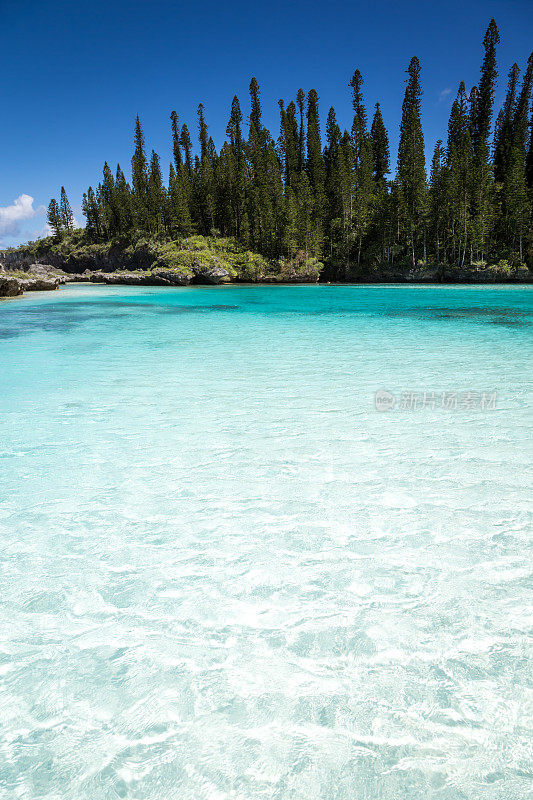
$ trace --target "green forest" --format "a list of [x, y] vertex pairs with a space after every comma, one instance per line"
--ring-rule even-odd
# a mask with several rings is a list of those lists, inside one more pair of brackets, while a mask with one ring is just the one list
[[[436, 142], [429, 170], [426, 165], [421, 110], [422, 86], [420, 62], [415, 55], [408, 64], [402, 109], [396, 174], [391, 176], [389, 138], [378, 102], [371, 113], [365, 107], [363, 74], [357, 69], [349, 83], [354, 120], [350, 130], [341, 130], [333, 106], [321, 122], [317, 92], [298, 90], [295, 101], [279, 101], [279, 132], [275, 136], [263, 125], [260, 88], [255, 77], [249, 82], [250, 109], [245, 119], [237, 95], [233, 99], [226, 130], [227, 138], [218, 151], [210, 135], [202, 102], [197, 109], [198, 148], [193, 147], [191, 132], [174, 110], [170, 116], [173, 158], [166, 181], [158, 154], [147, 151], [141, 120], [136, 117], [130, 181], [119, 164], [113, 169], [105, 162], [101, 181], [84, 194], [82, 208], [86, 219], [85, 240], [97, 242], [152, 240], [179, 244], [191, 236], [230, 237], [244, 248], [274, 262], [319, 263], [332, 279], [347, 280], [376, 268], [410, 270], [445, 264], [463, 269], [498, 264], [511, 268], [533, 262], [533, 112], [531, 105], [533, 53], [522, 69], [515, 62], [509, 71], [506, 98], [500, 110], [494, 109], [499, 35], [495, 20], [491, 20], [483, 40], [484, 51], [478, 83], [468, 91], [462, 81], [452, 106], [446, 136]], [[51, 199], [47, 219], [56, 237], [68, 236], [73, 227], [73, 216], [64, 187], [59, 200]]]

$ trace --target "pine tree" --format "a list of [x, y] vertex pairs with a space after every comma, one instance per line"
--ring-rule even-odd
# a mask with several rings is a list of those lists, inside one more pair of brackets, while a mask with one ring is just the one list
[[101, 184], [101, 196], [102, 208], [106, 229], [110, 237], [114, 236], [120, 229], [120, 215], [116, 196], [115, 181], [107, 162], [105, 161], [103, 171], [103, 180]]
[[172, 139], [173, 143], [173, 152], [175, 168], [179, 172], [182, 161], [180, 142], [180, 135], [177, 112], [174, 109], [171, 114]]
[[299, 114], [299, 119], [298, 152], [298, 173], [303, 171], [305, 164], [305, 136], [304, 119], [305, 95], [302, 89], [300, 88], [297, 93], [297, 103]]
[[299, 142], [298, 124], [296, 118], [296, 106], [291, 100], [285, 112], [283, 106], [283, 101], [279, 100], [280, 114], [280, 149], [283, 161], [285, 185], [290, 186], [294, 189], [296, 178], [300, 169]]
[[132, 180], [133, 200], [136, 220], [139, 228], [142, 230], [147, 230], [149, 226], [148, 171], [148, 167], [145, 149], [144, 135], [139, 117], [137, 114], [135, 125], [134, 141], [135, 147], [132, 159]]
[[71, 231], [74, 226], [74, 220], [72, 212], [65, 189], [62, 185], [61, 189], [60, 202], [60, 207], [61, 225], [64, 230]]
[[446, 202], [445, 155], [445, 151], [442, 144], [442, 140], [438, 140], [435, 146], [431, 164], [429, 196], [430, 206], [430, 227], [431, 235], [434, 245], [436, 264], [440, 266], [440, 259], [445, 222]]
[[427, 189], [425, 168], [424, 141], [420, 116], [421, 106], [420, 64], [416, 56], [411, 59], [407, 72], [408, 78], [402, 109], [397, 177], [400, 207], [404, 225], [403, 235], [411, 252], [413, 268], [416, 263], [416, 250], [421, 241], [425, 241], [425, 220]]
[[452, 106], [448, 128], [447, 159], [448, 200], [449, 208], [448, 216], [451, 223], [451, 232], [453, 252], [452, 257], [460, 267], [464, 266], [469, 243], [471, 244], [472, 220], [473, 155], [470, 128], [469, 104], [464, 83], [461, 82], [456, 99]]
[[82, 206], [82, 211], [86, 219], [86, 229], [91, 236], [100, 237], [102, 234], [102, 225], [99, 207], [92, 187], [89, 187], [87, 193], [83, 195]]
[[493, 109], [494, 93], [497, 76], [496, 47], [500, 40], [495, 20], [491, 19], [483, 41], [485, 52], [482, 64], [479, 86], [474, 95], [475, 103], [471, 103], [470, 130], [473, 150], [472, 203], [471, 210], [472, 248], [479, 252], [482, 261], [491, 235], [492, 220], [494, 216], [493, 167], [490, 161], [489, 141]]
[[131, 189], [119, 164], [117, 165], [115, 180], [115, 192], [116, 202], [118, 209], [120, 223], [119, 228], [120, 233], [124, 233], [130, 231], [133, 226], [133, 209]]
[[517, 100], [512, 121], [513, 144], [523, 149], [525, 158], [525, 152], [527, 144], [528, 124], [528, 113], [533, 83], [533, 53], [531, 53], [528, 59], [527, 65], [520, 93]]
[[238, 98], [236, 95], [233, 97], [230, 118], [226, 130], [226, 135], [230, 137], [230, 142], [236, 158], [238, 159], [242, 158], [242, 148], [243, 144], [242, 133], [242, 120], [243, 118]]
[[335, 159], [340, 140], [340, 129], [337, 120], [335, 111], [333, 107], [330, 107], [326, 123], [326, 132], [325, 130], [326, 145], [324, 149], [324, 161], [326, 169], [326, 175], [330, 172]]
[[[171, 232], [184, 237], [190, 236], [193, 230], [184, 183], [177, 174], [173, 164], [171, 162], [170, 169], [169, 179], [168, 202], [169, 206], [168, 213], [169, 227]], [[180, 164], [180, 172], [184, 169], [184, 165]]]
[[371, 128], [373, 167], [373, 172], [375, 183], [380, 183], [385, 180], [385, 176], [390, 172], [390, 163], [389, 142], [387, 133], [382, 116], [379, 101], [375, 106], [375, 111]]
[[317, 92], [313, 89], [308, 92], [307, 107], [307, 172], [312, 198], [313, 213], [312, 218], [314, 229], [314, 236], [311, 244], [312, 254], [319, 257], [323, 241], [323, 217], [325, 209], [325, 169], [321, 145], [318, 102]]
[[318, 102], [318, 96], [315, 90], [311, 89], [308, 94], [307, 111], [307, 169], [310, 185], [313, 191], [316, 196], [322, 196], [324, 192], [325, 172], [321, 145]]
[[501, 196], [501, 211], [502, 237], [507, 243], [511, 259], [517, 251], [520, 264], [524, 259], [524, 242], [531, 228], [531, 210], [527, 190], [527, 144], [528, 114], [533, 78], [533, 53], [529, 58], [521, 90], [513, 110], [512, 120], [503, 172], [503, 182]]
[[188, 128], [185, 123], [181, 129], [180, 144], [184, 151], [184, 161], [188, 176], [191, 177], [193, 169], [192, 154], [192, 144]]
[[474, 137], [474, 131], [476, 127], [477, 123], [478, 111], [478, 88], [475, 84], [470, 90], [469, 99], [469, 129], [472, 141], [473, 141]]
[[197, 110], [200, 151], [200, 155], [201, 159], [208, 157], [208, 130], [204, 116], [204, 107], [202, 103], [200, 103]]
[[513, 122], [516, 100], [516, 91], [518, 79], [520, 71], [518, 66], [515, 62], [509, 72], [506, 98], [503, 106], [498, 115], [495, 128], [494, 145], [494, 173], [496, 182], [501, 182], [505, 173], [512, 144], [513, 134]]
[[200, 151], [200, 156], [196, 163], [194, 187], [195, 195], [194, 204], [201, 229], [204, 235], [210, 235], [214, 229], [215, 215], [215, 202], [216, 190], [213, 166], [213, 145], [208, 136], [208, 129], [205, 121], [203, 104], [200, 103], [197, 110]]
[[337, 195], [335, 204], [340, 214], [338, 221], [333, 221], [332, 230], [338, 232], [339, 242], [334, 252], [337, 261], [344, 262], [344, 274], [348, 279], [351, 269], [351, 256], [355, 241], [353, 218], [354, 206], [354, 176], [353, 169], [354, 157], [352, 139], [346, 130], [341, 138], [334, 167], [336, 178]]
[[367, 122], [366, 110], [364, 105], [362, 92], [363, 78], [359, 70], [357, 68], [350, 82], [352, 89], [352, 103], [354, 112], [354, 116], [352, 128], [352, 135], [353, 143], [357, 158], [357, 152], [366, 134]]
[[59, 236], [63, 229], [63, 225], [61, 211], [56, 199], [51, 199], [48, 206], [47, 219], [48, 224], [52, 230], [54, 235]]
[[312, 190], [306, 172], [302, 172], [298, 175], [296, 188], [297, 206], [297, 229], [298, 245], [303, 249], [306, 261], [310, 257], [316, 244], [313, 220], [313, 211], [314, 207]]
[[521, 149], [517, 146], [512, 146], [508, 167], [504, 177], [502, 193], [502, 208], [503, 234], [512, 257], [514, 251], [518, 253], [520, 264], [524, 259], [524, 240], [531, 223], [531, 206], [528, 200], [525, 166], [525, 162], [522, 156]]
[[243, 117], [238, 99], [236, 94], [232, 101], [231, 111], [226, 133], [230, 138], [230, 149], [226, 156], [224, 167], [228, 189], [228, 202], [231, 209], [230, 228], [234, 236], [240, 237], [243, 217], [245, 212], [246, 162], [242, 129], [242, 123]]
[[249, 88], [251, 101], [250, 124], [253, 124], [258, 134], [260, 134], [262, 130], [261, 116], [262, 112], [260, 100], [260, 92], [258, 83], [256, 78], [252, 77]]
[[528, 188], [531, 190], [533, 189], [533, 104], [532, 106], [531, 115], [529, 127], [529, 146], [527, 151], [526, 162], [526, 179]]
[[266, 155], [261, 134], [257, 130], [254, 123], [250, 122], [249, 136], [247, 144], [247, 152], [250, 175], [250, 190], [247, 194], [246, 202], [249, 225], [249, 238], [255, 249], [260, 249], [265, 246], [268, 239], [267, 230], [271, 213], [269, 205], [267, 168], [266, 163]]
[[266, 165], [266, 172], [268, 179], [268, 183], [269, 205], [271, 209], [271, 214], [267, 228], [267, 252], [272, 258], [281, 255], [283, 249], [284, 219], [285, 206], [284, 203], [283, 182], [281, 164], [273, 141], [270, 139], [267, 146]]
[[223, 236], [235, 235], [235, 211], [234, 200], [236, 180], [236, 162], [231, 144], [226, 141], [220, 150], [215, 171], [215, 225]]
[[367, 131], [367, 116], [362, 93], [363, 77], [357, 68], [350, 82], [352, 89], [352, 102], [354, 113], [352, 128], [353, 170], [354, 187], [353, 192], [352, 217], [352, 224], [354, 228], [354, 234], [358, 243], [357, 254], [357, 263], [360, 264], [363, 241], [369, 230], [372, 221], [374, 197], [374, 185], [372, 179], [373, 166], [372, 159], [372, 143]]
[[163, 229], [169, 227], [166, 192], [163, 186], [160, 164], [160, 158], [156, 152], [152, 150], [148, 183], [148, 203], [150, 218], [150, 228], [153, 233], [157, 235]]
[[387, 236], [389, 209], [389, 196], [386, 176], [390, 171], [390, 156], [388, 135], [381, 115], [380, 104], [376, 103], [371, 129], [371, 143], [373, 178], [375, 183], [374, 192], [374, 212], [373, 229], [374, 239], [379, 242], [381, 254], [380, 259], [381, 266], [385, 266], [388, 251]]
[[483, 41], [485, 53], [481, 69], [481, 77], [477, 97], [477, 115], [473, 131], [473, 139], [474, 151], [477, 156], [481, 141], [489, 139], [494, 97], [495, 86], [497, 77], [496, 56], [496, 47], [500, 40], [498, 30], [494, 19], [491, 19]]

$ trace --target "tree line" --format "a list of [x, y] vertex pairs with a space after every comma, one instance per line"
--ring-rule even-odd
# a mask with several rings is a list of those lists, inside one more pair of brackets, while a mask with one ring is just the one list
[[[426, 264], [465, 266], [505, 260], [516, 265], [533, 258], [533, 113], [531, 106], [533, 52], [529, 57], [522, 76], [516, 62], [510, 69], [505, 100], [492, 127], [499, 33], [493, 18], [483, 40], [484, 53], [479, 82], [468, 91], [462, 81], [451, 109], [446, 140], [437, 140], [427, 175], [421, 114], [421, 66], [415, 55], [409, 63], [402, 109], [396, 176], [390, 177], [389, 138], [378, 102], [370, 124], [365, 106], [362, 74], [356, 69], [350, 82], [354, 119], [350, 131], [340, 129], [333, 106], [329, 110], [322, 140], [317, 91], [298, 91], [295, 101], [279, 101], [280, 129], [276, 140], [263, 124], [259, 84], [254, 77], [250, 83], [250, 110], [246, 127], [238, 97], [233, 98], [224, 143], [218, 152], [206, 124], [204, 105], [197, 106], [198, 151], [194, 154], [190, 131], [173, 110], [170, 118], [173, 158], [166, 183], [156, 151], [147, 154], [142, 126], [136, 117], [130, 182], [119, 165], [113, 173], [106, 161], [101, 182], [82, 196], [87, 234], [97, 240], [140, 234], [161, 238], [182, 238], [193, 234], [233, 236], [249, 249], [271, 258], [292, 258], [298, 253], [325, 261], [346, 277], [367, 266], [410, 268]], [[59, 202], [51, 199], [47, 218], [55, 234], [71, 228], [74, 222], [64, 187]]]

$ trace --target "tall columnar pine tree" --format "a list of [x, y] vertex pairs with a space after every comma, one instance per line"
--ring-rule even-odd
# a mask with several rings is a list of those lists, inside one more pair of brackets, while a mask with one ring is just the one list
[[150, 215], [149, 210], [148, 187], [148, 167], [145, 149], [145, 144], [144, 135], [139, 116], [138, 114], [136, 118], [134, 136], [134, 153], [132, 159], [132, 185], [133, 201], [136, 224], [140, 230], [148, 231], [149, 226], [149, 219]]
[[423, 247], [425, 256], [425, 220], [427, 200], [427, 187], [425, 166], [424, 143], [421, 121], [421, 103], [420, 64], [416, 56], [411, 59], [407, 72], [408, 77], [402, 109], [397, 175], [399, 206], [403, 230], [403, 239], [411, 254], [413, 268], [416, 263], [417, 252]]
[[186, 124], [184, 124], [181, 129], [180, 138], [180, 144], [184, 151], [184, 161], [188, 176], [192, 176], [193, 163], [192, 156], [192, 143], [189, 131]]
[[336, 117], [335, 111], [332, 106], [328, 113], [326, 125], [326, 145], [324, 149], [325, 179], [325, 191], [327, 203], [326, 226], [326, 237], [328, 244], [328, 250], [330, 258], [334, 255], [334, 240], [338, 233], [342, 210], [337, 189], [337, 170], [341, 137], [341, 132]]
[[[177, 236], [184, 237], [191, 235], [194, 229], [190, 215], [186, 184], [184, 180], [177, 174], [173, 164], [170, 167], [168, 197], [168, 221], [171, 233], [175, 233]], [[180, 166], [180, 174], [185, 168], [182, 163]]]
[[532, 105], [531, 114], [529, 128], [529, 144], [527, 152], [526, 161], [526, 178], [528, 189], [531, 190], [533, 189], [533, 103]]
[[446, 213], [446, 177], [445, 152], [442, 140], [438, 140], [435, 146], [431, 164], [429, 192], [429, 219], [430, 241], [432, 241], [437, 266], [440, 266], [442, 245], [445, 235]]
[[262, 128], [262, 123], [261, 118], [262, 112], [260, 100], [260, 89], [256, 78], [252, 77], [249, 87], [251, 105], [250, 120], [250, 125], [254, 125], [255, 129], [258, 134], [261, 134]]
[[82, 212], [86, 218], [86, 228], [90, 235], [94, 237], [101, 237], [103, 232], [100, 211], [96, 197], [92, 187], [89, 187], [87, 193], [83, 193], [82, 206]]
[[389, 212], [390, 200], [386, 178], [390, 171], [390, 155], [388, 135], [383, 120], [379, 103], [376, 103], [371, 129], [371, 143], [373, 176], [375, 183], [374, 194], [375, 198], [374, 207], [374, 226], [376, 237], [380, 241], [381, 257], [381, 266], [385, 265], [389, 248], [388, 242], [389, 238], [388, 234]]
[[481, 77], [478, 90], [476, 107], [477, 111], [472, 137], [475, 155], [478, 155], [480, 145], [483, 140], [488, 142], [489, 138], [493, 110], [494, 94], [497, 76], [496, 53], [496, 47], [500, 40], [495, 20], [491, 19], [483, 41], [485, 53], [481, 69]]
[[388, 135], [384, 124], [379, 102], [375, 106], [375, 111], [371, 128], [371, 135], [373, 166], [373, 173], [374, 179], [377, 184], [382, 184], [390, 171], [390, 156]]
[[307, 103], [307, 173], [312, 200], [312, 217], [313, 235], [308, 244], [308, 248], [315, 257], [320, 255], [323, 242], [323, 220], [326, 206], [325, 187], [325, 168], [321, 145], [319, 118], [318, 96], [315, 90], [311, 89], [308, 94]]
[[298, 124], [296, 117], [296, 105], [291, 101], [285, 111], [283, 101], [279, 100], [278, 104], [280, 109], [280, 136], [278, 142], [279, 151], [283, 166], [283, 174], [286, 188], [291, 185], [294, 191], [296, 178], [300, 169]]
[[282, 186], [281, 165], [269, 132], [263, 127], [261, 117], [260, 91], [256, 79], [252, 78], [250, 85], [250, 94], [251, 110], [247, 151], [250, 179], [247, 193], [246, 214], [248, 219], [249, 241], [258, 249], [270, 255], [274, 255], [281, 245], [282, 237], [279, 230], [283, 208], [279, 201], [279, 187]]
[[238, 98], [235, 94], [232, 103], [231, 112], [226, 131], [230, 139], [230, 145], [225, 160], [225, 172], [228, 185], [227, 199], [231, 212], [229, 224], [232, 234], [240, 239], [242, 223], [245, 211], [246, 165], [242, 126], [243, 116]]
[[528, 115], [533, 83], [533, 53], [531, 53], [528, 59], [523, 81], [514, 112], [513, 121], [513, 132], [514, 144], [524, 149], [524, 155], [527, 146], [528, 132]]
[[209, 141], [208, 130], [204, 115], [204, 105], [200, 103], [197, 110], [198, 122], [198, 129], [200, 148], [200, 156], [196, 163], [194, 186], [193, 201], [199, 220], [201, 233], [209, 236], [214, 229], [215, 215], [215, 197], [216, 193], [213, 169], [212, 152]]
[[367, 116], [362, 93], [363, 78], [359, 70], [356, 70], [350, 83], [352, 90], [352, 102], [354, 113], [352, 128], [353, 168], [353, 193], [352, 222], [354, 229], [354, 235], [357, 242], [357, 262], [359, 266], [361, 259], [362, 245], [371, 225], [374, 208], [374, 193], [375, 187], [372, 177], [373, 170], [372, 143], [367, 131]]
[[298, 171], [302, 172], [305, 165], [305, 134], [304, 119], [305, 99], [305, 95], [302, 89], [300, 88], [297, 93], [297, 104], [299, 116], [298, 152]]
[[61, 187], [60, 202], [60, 207], [61, 225], [64, 230], [71, 231], [74, 226], [74, 220], [70, 204], [64, 186]]
[[507, 167], [513, 136], [513, 119], [515, 110], [516, 98], [516, 92], [520, 70], [515, 62], [509, 71], [507, 91], [505, 101], [501, 109], [498, 114], [495, 127], [494, 144], [494, 177], [497, 182], [502, 182]]
[[513, 259], [516, 252], [518, 260], [522, 264], [524, 257], [524, 243], [531, 233], [532, 221], [531, 206], [528, 198], [526, 169], [527, 155], [528, 114], [533, 80], [533, 53], [529, 58], [520, 93], [513, 110], [510, 138], [508, 146], [501, 194], [502, 208], [501, 221], [503, 225], [502, 238], [511, 243]]
[[120, 233], [125, 233], [131, 230], [134, 224], [134, 218], [132, 196], [131, 189], [119, 164], [117, 165], [115, 180], [115, 195], [119, 213], [120, 223], [119, 229]]
[[479, 85], [475, 95], [475, 114], [472, 118], [471, 132], [473, 151], [473, 182], [474, 190], [472, 200], [472, 226], [473, 238], [472, 245], [479, 257], [484, 260], [486, 248], [491, 245], [489, 241], [494, 214], [493, 167], [490, 161], [489, 141], [493, 111], [494, 95], [497, 76], [496, 49], [500, 39], [495, 20], [491, 19], [483, 40], [484, 52]]
[[106, 161], [103, 170], [103, 177], [100, 194], [102, 207], [101, 211], [106, 232], [111, 237], [115, 236], [120, 230], [121, 225], [120, 212], [114, 177]]
[[452, 242], [452, 259], [460, 267], [464, 266], [466, 256], [471, 238], [472, 208], [471, 206], [473, 179], [473, 156], [470, 126], [469, 104], [464, 83], [461, 82], [457, 96], [452, 106], [448, 128], [447, 161], [448, 216]]
[[61, 212], [56, 199], [52, 198], [49, 203], [47, 213], [47, 221], [54, 235], [59, 236], [63, 228]]
[[[526, 174], [526, 184], [528, 188], [529, 196], [531, 204], [531, 214], [533, 218], [533, 102], [531, 112], [529, 127], [529, 143], [527, 151], [525, 172]], [[529, 232], [528, 241], [528, 262], [530, 266], [533, 266], [533, 221], [532, 221]]]
[[170, 229], [170, 219], [169, 210], [167, 204], [167, 194], [163, 185], [160, 164], [160, 158], [156, 152], [152, 149], [149, 172], [148, 189], [149, 226], [152, 233], [158, 235], [161, 231]]
[[182, 163], [182, 159], [180, 141], [180, 133], [177, 114], [174, 109], [171, 113], [172, 140], [173, 148], [173, 154], [175, 167], [178, 173]]

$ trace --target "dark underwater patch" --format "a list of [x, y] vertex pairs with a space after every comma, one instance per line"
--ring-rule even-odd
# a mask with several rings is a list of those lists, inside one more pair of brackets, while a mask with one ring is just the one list
[[421, 307], [413, 309], [395, 309], [386, 311], [386, 316], [417, 318], [425, 319], [461, 321], [509, 326], [529, 325], [531, 314], [530, 310], [505, 307], [467, 307], [461, 308], [439, 307]]
[[0, 339], [10, 339], [38, 331], [65, 333], [80, 325], [93, 322], [101, 323], [122, 318], [137, 316], [142, 313], [157, 315], [201, 313], [238, 310], [239, 306], [222, 304], [184, 306], [180, 305], [147, 303], [117, 300], [101, 301], [54, 303], [36, 307], [14, 308], [6, 307], [4, 314], [0, 314]]

